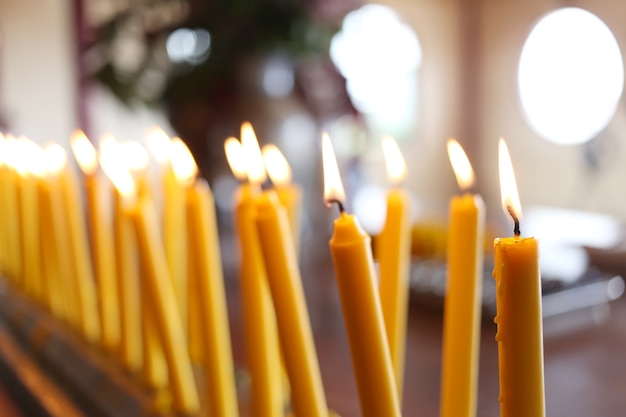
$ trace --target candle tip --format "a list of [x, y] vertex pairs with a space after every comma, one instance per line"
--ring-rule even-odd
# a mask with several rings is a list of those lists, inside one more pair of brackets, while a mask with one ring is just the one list
[[514, 221], [514, 234], [516, 238], [519, 238], [521, 234], [520, 231], [520, 224], [518, 216], [515, 213], [512, 206], [511, 205], [507, 205], [507, 211]]
[[329, 206], [333, 204], [333, 203], [337, 204], [340, 214], [342, 214], [345, 212], [345, 208], [342, 201], [338, 199], [331, 199], [327, 201], [327, 205]]

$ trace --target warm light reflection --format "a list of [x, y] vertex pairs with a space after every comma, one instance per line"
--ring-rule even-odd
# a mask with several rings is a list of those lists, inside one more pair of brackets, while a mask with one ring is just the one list
[[406, 179], [407, 173], [407, 169], [406, 164], [399, 147], [396, 141], [389, 135], [382, 136], [382, 146], [387, 172], [387, 177], [390, 182], [395, 185], [400, 184]]
[[79, 166], [85, 175], [91, 175], [95, 173], [98, 166], [97, 153], [95, 148], [91, 142], [82, 131], [78, 130], [72, 136], [70, 140], [70, 144], [75, 158]]
[[327, 133], [325, 131], [322, 136], [322, 152], [323, 160], [324, 182], [324, 199], [329, 206], [334, 201], [344, 202], [345, 198], [345, 194], [341, 180], [336, 159], [331, 140]]
[[461, 145], [454, 139], [452, 138], [447, 141], [447, 147], [448, 155], [456, 177], [460, 189], [464, 191], [468, 190], [474, 185], [474, 173], [468, 158]]
[[7, 160], [8, 159], [7, 154], [7, 142], [4, 137], [4, 136], [0, 131], [0, 167], [4, 166], [5, 164], [5, 160]]
[[500, 137], [499, 144], [499, 171], [502, 205], [504, 211], [515, 219], [520, 219], [522, 216], [522, 212], [516, 180], [510, 155], [508, 148], [504, 139]]
[[178, 181], [184, 184], [189, 184], [194, 180], [198, 172], [198, 168], [194, 158], [191, 152], [185, 143], [179, 138], [177, 137], [172, 140], [170, 148], [171, 150], [171, 164], [174, 174]]
[[119, 151], [117, 140], [110, 134], [106, 134], [101, 137], [99, 141], [99, 160], [101, 165], [103, 165], [105, 160], [113, 159], [114, 161], [118, 156]]
[[121, 143], [118, 144], [119, 153], [118, 156], [120, 157], [123, 164], [128, 170], [136, 172], [145, 170], [148, 166], [149, 162], [149, 156], [145, 147], [138, 142], [133, 140]]
[[136, 195], [136, 187], [134, 179], [128, 170], [128, 168], [124, 166], [124, 162], [119, 159], [109, 156], [115, 156], [112, 154], [105, 153], [101, 155], [101, 165], [102, 169], [117, 190], [124, 199], [134, 199]]
[[286, 159], [278, 147], [272, 144], [267, 144], [262, 149], [263, 158], [266, 170], [272, 182], [276, 186], [284, 186], [290, 184], [292, 175], [290, 167]]
[[50, 143], [44, 148], [45, 154], [45, 170], [49, 173], [53, 174], [57, 174], [61, 172], [66, 165], [67, 159], [67, 153], [63, 147], [56, 143]]
[[146, 144], [148, 149], [157, 162], [162, 166], [170, 162], [170, 147], [171, 141], [169, 137], [161, 128], [155, 126], [150, 128], [147, 134]]
[[241, 140], [248, 179], [251, 183], [257, 184], [261, 184], [266, 180], [267, 176], [264, 165], [262, 153], [255, 133], [250, 122], [244, 122], [241, 127]]
[[7, 134], [4, 138], [3, 144], [3, 148], [2, 152], [3, 154], [2, 158], [5, 164], [11, 169], [15, 169], [15, 153], [17, 139], [13, 135]]
[[245, 164], [245, 158], [242, 145], [240, 141], [234, 137], [230, 137], [226, 139], [224, 146], [225, 152], [227, 159], [228, 163], [234, 175], [237, 180], [242, 181], [247, 181], [247, 172]]

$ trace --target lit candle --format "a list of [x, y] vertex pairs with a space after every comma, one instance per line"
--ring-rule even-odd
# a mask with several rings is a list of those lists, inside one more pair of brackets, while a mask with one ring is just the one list
[[447, 280], [444, 310], [443, 349], [442, 360], [441, 393], [441, 417], [472, 417], [476, 415], [478, 374], [483, 264], [485, 211], [483, 200], [479, 195], [470, 192], [474, 182], [473, 170], [465, 153], [456, 140], [452, 139], [448, 141], [448, 152], [459, 186], [465, 194], [452, 197], [449, 206], [449, 224], [447, 246]]
[[[9, 250], [10, 252], [11, 241], [9, 240], [7, 210], [5, 199], [0, 199], [0, 273], [12, 280], [13, 279], [10, 264], [11, 260]], [[7, 164], [5, 160], [7, 155], [6, 142], [3, 134], [0, 131], [0, 195], [4, 196], [6, 194], [6, 190], [8, 174]], [[10, 220], [15, 221], [12, 217]]]
[[[263, 193], [256, 202], [256, 223], [262, 251], [275, 309], [281, 344], [291, 388], [292, 406], [296, 415], [300, 417], [329, 416], [316, 352], [302, 285], [294, 243], [287, 211], [281, 203], [277, 194], [273, 189]], [[273, 181], [281, 177], [273, 170], [281, 165], [275, 164], [275, 157], [265, 149], [264, 156], [265, 166]]]
[[120, 328], [119, 305], [115, 265], [113, 230], [111, 219], [111, 212], [109, 202], [103, 198], [110, 195], [110, 184], [99, 177], [97, 150], [80, 130], [72, 136], [71, 145], [77, 162], [83, 173], [83, 183], [85, 194], [88, 223], [90, 232], [94, 273], [96, 281], [102, 345], [105, 349], [112, 352], [119, 348], [120, 338]]
[[238, 411], [235, 377], [227, 309], [216, 216], [213, 196], [206, 180], [197, 178], [197, 166], [191, 153], [182, 140], [176, 138], [172, 144], [172, 168], [178, 181], [186, 187], [186, 217], [190, 252], [189, 257], [190, 269], [195, 272], [190, 277], [189, 286], [196, 289], [195, 293], [189, 292], [190, 302], [193, 297], [198, 315], [193, 319], [200, 325], [202, 352], [201, 356], [207, 389], [206, 394], [210, 415], [214, 417], [237, 417]]
[[[141, 262], [145, 266], [144, 289], [151, 301], [152, 313], [155, 317], [167, 361], [174, 403], [177, 410], [182, 413], [196, 413], [199, 409], [199, 399], [187, 350], [185, 337], [180, 326], [173, 290], [165, 258], [155, 210], [151, 198], [144, 197], [137, 200], [132, 214], [134, 219]], [[124, 198], [133, 199], [136, 195], [134, 181], [126, 170], [119, 167], [111, 177], [115, 185]]]
[[3, 220], [5, 223], [6, 243], [7, 256], [9, 261], [8, 270], [10, 274], [10, 278], [17, 284], [21, 276], [21, 262], [22, 256], [21, 252], [20, 215], [18, 196], [18, 178], [14, 165], [17, 155], [16, 153], [17, 141], [13, 136], [7, 135], [4, 139], [3, 151], [5, 182], [5, 186], [2, 194], [6, 212]]
[[500, 138], [499, 154], [500, 179], [503, 209], [514, 219], [514, 237], [496, 239], [494, 243], [494, 276], [496, 283], [496, 312], [495, 322], [497, 326], [496, 339], [498, 343], [500, 395], [501, 417], [541, 417], [545, 415], [541, 294], [541, 284], [539, 266], [538, 242], [533, 238], [524, 238], [520, 236], [519, 220], [522, 213], [513, 169], [508, 149], [504, 140]]
[[363, 230], [354, 215], [349, 215], [344, 211], [343, 204], [344, 194], [332, 145], [328, 136], [324, 134], [322, 143], [324, 170], [324, 196], [327, 203], [337, 203], [340, 210], [340, 217], [335, 220], [333, 235], [330, 241], [330, 246], [350, 348], [362, 413], [366, 417], [389, 417], [400, 416], [399, 400], [387, 340], [385, 336], [381, 307], [376, 286], [376, 279], [369, 237]]
[[289, 224], [296, 255], [299, 256], [300, 232], [300, 226], [302, 191], [300, 187], [292, 183], [292, 174], [291, 169], [286, 159], [278, 148], [274, 144], [269, 144], [262, 147], [262, 152], [265, 164], [268, 168], [268, 173], [280, 202], [285, 209]]
[[[277, 417], [283, 415], [283, 396], [281, 376], [281, 364], [276, 317], [254, 218], [255, 212], [255, 201], [261, 189], [258, 183], [244, 183], [238, 188], [235, 198], [235, 222], [240, 248], [240, 292], [242, 297], [246, 360], [251, 377], [251, 414], [257, 417]], [[252, 126], [245, 122], [242, 126], [242, 145], [236, 138], [229, 138], [225, 143], [225, 149], [229, 164], [235, 177], [244, 182], [249, 177], [262, 179], [265, 172], [257, 141]], [[258, 159], [249, 156], [258, 151]]]
[[386, 221], [383, 229], [378, 238], [376, 248], [379, 265], [380, 281], [379, 288], [382, 311], [399, 398], [402, 398], [404, 371], [409, 281], [411, 240], [410, 211], [410, 196], [399, 186], [404, 182], [407, 172], [405, 161], [395, 140], [389, 136], [383, 136], [382, 143], [388, 179], [395, 187], [387, 193], [387, 202]]
[[58, 292], [60, 288], [58, 281], [59, 272], [56, 254], [56, 244], [54, 234], [54, 221], [50, 199], [49, 177], [46, 171], [48, 160], [47, 155], [42, 149], [39, 162], [41, 164], [36, 174], [36, 180], [38, 204], [38, 214], [39, 234], [38, 238], [39, 248], [39, 258], [41, 263], [40, 270], [41, 299], [43, 307], [55, 317], [62, 320], [62, 314], [60, 310]]

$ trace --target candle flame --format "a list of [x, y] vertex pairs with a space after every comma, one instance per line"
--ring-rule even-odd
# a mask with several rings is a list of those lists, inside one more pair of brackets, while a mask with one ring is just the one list
[[406, 179], [407, 171], [406, 163], [397, 142], [389, 135], [384, 135], [381, 140], [387, 172], [387, 177], [389, 182], [395, 185], [401, 184]]
[[160, 128], [155, 125], [148, 130], [147, 135], [146, 144], [148, 149], [156, 161], [161, 165], [165, 165], [170, 162], [170, 147], [171, 141], [169, 136]]
[[3, 146], [3, 155], [4, 153], [3, 159], [6, 166], [14, 170], [15, 170], [15, 158], [16, 152], [15, 150], [17, 146], [17, 139], [13, 135], [8, 134], [4, 137]]
[[277, 186], [285, 186], [290, 184], [292, 175], [290, 167], [286, 159], [278, 147], [272, 144], [267, 144], [262, 149], [263, 158], [266, 170], [273, 184]]
[[191, 183], [195, 178], [198, 172], [198, 168], [194, 158], [191, 152], [185, 143], [180, 138], [176, 137], [171, 141], [171, 166], [175, 176], [180, 183], [187, 184]]
[[264, 165], [262, 153], [255, 133], [252, 126], [249, 122], [244, 122], [241, 127], [241, 142], [246, 163], [246, 167], [248, 179], [251, 183], [260, 185], [266, 180], [267, 176]]
[[0, 133], [0, 167], [5, 166], [3, 165], [8, 164], [8, 160], [7, 153], [8, 155], [7, 146], [7, 141], [1, 131]]
[[134, 179], [122, 160], [115, 157], [116, 153], [112, 147], [108, 147], [106, 151], [100, 154], [100, 163], [103, 171], [110, 180], [116, 189], [122, 197], [127, 200], [136, 198], [136, 187]]
[[45, 170], [49, 173], [55, 175], [59, 173], [63, 170], [66, 165], [67, 161], [67, 154], [64, 148], [60, 145], [56, 143], [51, 143], [46, 146], [44, 150], [45, 154]]
[[71, 135], [70, 144], [75, 158], [82, 172], [86, 175], [92, 175], [96, 172], [98, 165], [98, 161], [96, 149], [91, 142], [83, 132], [78, 130]]
[[467, 156], [461, 145], [456, 140], [451, 138], [447, 143], [447, 147], [448, 155], [456, 177], [460, 189], [464, 191], [468, 190], [474, 185], [474, 172]]
[[499, 144], [499, 171], [502, 206], [505, 212], [513, 217], [514, 221], [522, 217], [522, 212], [516, 180], [510, 155], [508, 148], [504, 139], [500, 137]]
[[238, 138], [230, 137], [226, 139], [224, 144], [225, 152], [227, 159], [229, 165], [234, 175], [239, 181], [243, 181], [247, 180], [247, 170], [245, 164], [245, 158], [242, 145]]
[[149, 156], [145, 147], [138, 142], [133, 140], [132, 140], [117, 144], [119, 151], [118, 156], [120, 157], [125, 167], [132, 172], [139, 172], [147, 169], [149, 162]]
[[322, 150], [324, 179], [324, 198], [328, 206], [334, 201], [344, 202], [345, 194], [341, 180], [336, 159], [331, 140], [327, 133], [325, 131], [322, 136]]

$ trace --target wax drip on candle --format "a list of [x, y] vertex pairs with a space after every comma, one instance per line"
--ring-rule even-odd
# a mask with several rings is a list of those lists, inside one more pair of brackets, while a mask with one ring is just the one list
[[507, 210], [510, 215], [514, 221], [514, 234], [516, 238], [519, 238], [521, 233], [520, 232], [519, 218], [516, 215], [512, 207], [513, 206], [507, 205]]

